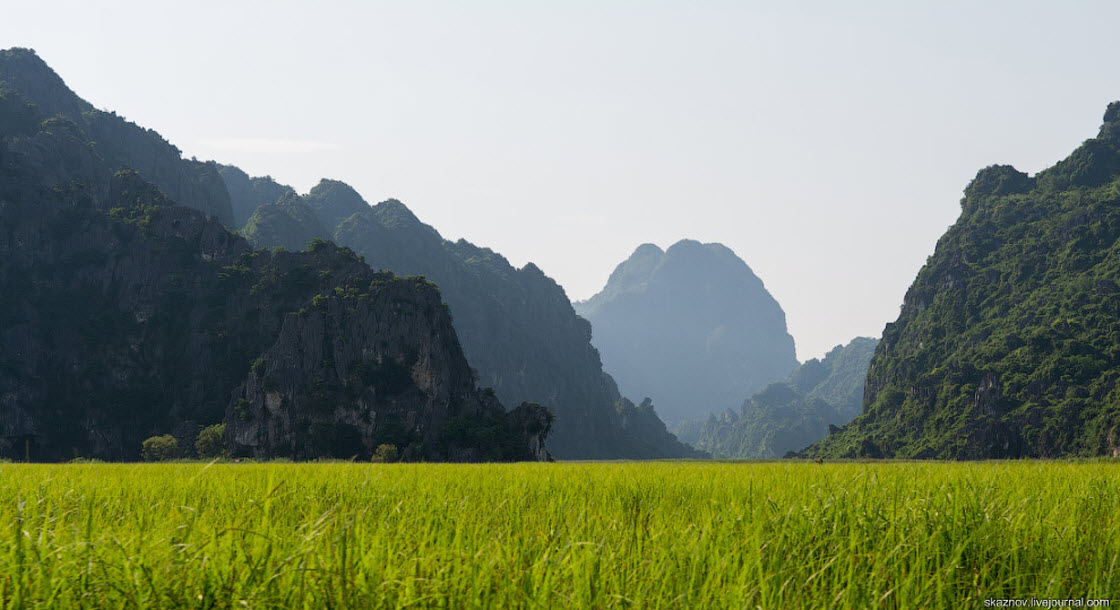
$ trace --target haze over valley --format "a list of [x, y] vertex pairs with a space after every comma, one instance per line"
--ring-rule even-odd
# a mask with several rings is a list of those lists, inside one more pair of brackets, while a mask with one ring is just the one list
[[660, 3], [638, 10], [626, 4], [501, 3], [467, 7], [449, 3], [326, 3], [311, 11], [302, 3], [202, 3], [66, 2], [57, 11], [40, 2], [8, 2], [0, 28], [1, 45], [34, 48], [88, 101], [158, 131], [190, 157], [217, 160], [307, 192], [325, 177], [348, 183], [372, 203], [395, 197], [452, 242], [462, 237], [502, 253], [516, 268], [532, 261], [563, 287], [570, 300], [585, 300], [603, 288], [613, 268], [643, 242], [667, 248], [683, 238], [726, 245], [750, 265], [784, 309], [800, 362], [859, 336], [877, 336], [897, 314], [907, 287], [959, 211], [960, 192], [980, 167], [1005, 162], [1031, 174], [1043, 169], [1094, 131], [1102, 105], [1117, 97], [1112, 76], [1094, 62], [1115, 53], [1109, 26], [1119, 9], [1106, 1], [1063, 5], [1001, 1], [966, 7], [951, 3]]

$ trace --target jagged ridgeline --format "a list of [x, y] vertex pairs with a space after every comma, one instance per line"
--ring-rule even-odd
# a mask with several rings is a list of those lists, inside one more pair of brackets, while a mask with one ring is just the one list
[[694, 445], [718, 458], [779, 458], [801, 450], [825, 437], [831, 428], [847, 423], [860, 414], [868, 365], [878, 341], [870, 338], [856, 338], [847, 345], [834, 347], [822, 360], [811, 359], [796, 369], [786, 381], [772, 384], [745, 401], [738, 412], [730, 410], [718, 416], [709, 416], [706, 420], [686, 423], [696, 438]]
[[[352, 248], [374, 268], [409, 275], [421, 275], [437, 283], [449, 306], [464, 350], [481, 386], [492, 388], [503, 403], [514, 404], [532, 399], [555, 411], [556, 417], [549, 440], [549, 450], [560, 458], [656, 458], [701, 456], [669, 433], [649, 403], [637, 405], [621, 397], [612, 379], [603, 372], [597, 351], [591, 345], [590, 325], [575, 313], [562, 288], [531, 263], [518, 270], [497, 253], [462, 240], [453, 243], [442, 238], [435, 229], [421, 222], [402, 202], [391, 199], [371, 207], [353, 188], [341, 182], [325, 179], [304, 196], [297, 196], [266, 178], [251, 178], [231, 166], [220, 169], [229, 186], [235, 210], [250, 211], [243, 232], [258, 247], [284, 246], [290, 249], [318, 236]], [[263, 205], [257, 203], [262, 193], [279, 194], [279, 199]]]
[[[3, 88], [35, 107], [35, 116], [45, 119], [58, 119], [70, 123], [83, 134], [90, 147], [100, 160], [114, 171], [127, 168], [135, 170], [146, 180], [152, 183], [172, 201], [214, 215], [227, 227], [235, 228], [229, 195], [214, 164], [183, 159], [179, 150], [154, 131], [139, 126], [112, 112], [98, 110], [70, 90], [59, 76], [31, 51], [20, 49], [0, 50], [0, 82]], [[76, 170], [89, 168], [70, 168]]]
[[864, 414], [808, 451], [809, 456], [871, 456], [957, 459], [1120, 455], [1120, 242], [1120, 103], [1110, 104], [1097, 137], [1086, 141], [1066, 159], [1032, 177], [1005, 165], [983, 168], [965, 190], [961, 216], [943, 237], [907, 292], [898, 321], [887, 325], [868, 372]]
[[612, 273], [604, 289], [589, 300], [575, 304], [576, 311], [592, 323], [594, 344], [601, 352], [605, 369], [616, 379], [624, 396], [650, 396], [664, 420], [674, 423], [718, 413], [741, 404], [743, 399], [768, 384], [785, 378], [797, 365], [793, 338], [788, 334], [783, 310], [744, 261], [722, 244], [683, 240], [663, 251], [654, 244], [642, 245]]
[[0, 456], [49, 460], [88, 457], [129, 460], [138, 456], [143, 438], [169, 432], [188, 442], [200, 426], [226, 421], [230, 448], [241, 454], [303, 458], [369, 456], [378, 444], [395, 444], [407, 460], [541, 459], [551, 415], [542, 408], [525, 404], [508, 414], [492, 395], [477, 390], [438, 290], [432, 283], [373, 271], [352, 252], [322, 241], [299, 253], [257, 251], [218, 222], [231, 219], [229, 197], [215, 166], [180, 160], [178, 152], [156, 134], [94, 109], [74, 95], [31, 50], [0, 51]]

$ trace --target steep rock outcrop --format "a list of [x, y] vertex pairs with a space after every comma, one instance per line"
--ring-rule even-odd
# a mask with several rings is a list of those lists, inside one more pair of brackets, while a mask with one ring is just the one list
[[961, 215], [942, 237], [906, 294], [898, 320], [887, 325], [869, 369], [862, 415], [807, 451], [807, 455], [966, 459], [1113, 455], [1120, 451], [1120, 337], [1116, 329], [1120, 323], [1120, 251], [1117, 246], [1120, 229], [1120, 103], [1110, 105], [1099, 133], [1053, 167], [1029, 177], [1005, 165], [982, 169], [965, 191]]
[[[459, 461], [548, 459], [542, 442], [549, 429], [544, 408], [524, 406], [510, 419], [493, 395], [478, 392], [437, 289], [428, 282], [396, 279], [391, 273], [375, 275], [367, 287], [348, 286], [331, 294], [313, 297], [311, 307], [285, 316], [277, 341], [254, 362], [250, 375], [236, 390], [225, 420], [235, 453], [247, 452], [258, 458], [291, 455], [298, 457], [369, 455], [381, 443], [401, 447], [404, 459], [454, 459]], [[487, 443], [456, 435], [455, 421], [476, 431], [491, 426]], [[534, 430], [524, 422], [535, 412], [546, 420]]]
[[562, 288], [532, 263], [515, 270], [502, 255], [465, 241], [447, 242], [433, 228], [420, 222], [400, 201], [388, 200], [345, 219], [334, 232], [337, 242], [352, 247], [374, 267], [422, 275], [438, 283], [448, 303], [467, 357], [478, 373], [479, 385], [492, 388], [505, 404], [536, 401], [557, 413], [549, 446], [556, 456], [572, 459], [691, 457], [696, 453], [668, 434], [646, 434], [665, 427], [652, 410], [635, 412], [625, 420], [614, 406], [622, 399], [612, 378], [604, 374], [598, 352], [592, 347], [590, 325], [576, 315]]
[[574, 304], [577, 312], [592, 323], [592, 341], [602, 355], [604, 367], [617, 381], [623, 395], [653, 397], [664, 420], [674, 423], [715, 413], [739, 404], [746, 397], [771, 382], [785, 378], [797, 365], [792, 337], [787, 332], [784, 312], [750, 268], [729, 249], [719, 244], [705, 244], [684, 239], [663, 252], [653, 244], [642, 245], [612, 273], [604, 289], [586, 301]]

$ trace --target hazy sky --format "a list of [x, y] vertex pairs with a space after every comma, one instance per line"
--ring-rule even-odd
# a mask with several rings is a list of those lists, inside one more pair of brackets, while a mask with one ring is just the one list
[[0, 0], [0, 47], [31, 46], [85, 99], [158, 131], [188, 155], [238, 165], [254, 176], [268, 174], [304, 193], [323, 176], [347, 181], [372, 203], [395, 196], [449, 239], [464, 238], [502, 253], [517, 266], [533, 261], [578, 300], [600, 290], [612, 269], [644, 241], [666, 247], [681, 238], [723, 242], [749, 263], [784, 309], [802, 360], [858, 335], [877, 336], [896, 316], [906, 289], [947, 226], [958, 216], [961, 191], [981, 166], [1006, 162], [1032, 174], [1061, 158], [1096, 131], [1107, 102], [1120, 98], [1119, 3], [1105, 2], [591, 2], [67, 2]]

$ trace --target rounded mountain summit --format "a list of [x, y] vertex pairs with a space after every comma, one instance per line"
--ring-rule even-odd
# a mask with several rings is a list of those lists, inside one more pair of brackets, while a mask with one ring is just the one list
[[747, 264], [723, 244], [681, 240], [664, 251], [654, 244], [644, 244], [614, 270], [603, 290], [588, 300], [574, 303], [577, 312], [592, 323], [594, 346], [600, 351], [605, 370], [617, 380], [622, 394], [634, 398], [649, 396], [663, 419], [671, 424], [731, 409], [769, 383], [785, 378], [797, 365], [793, 338], [788, 334], [784, 311]]

